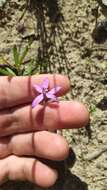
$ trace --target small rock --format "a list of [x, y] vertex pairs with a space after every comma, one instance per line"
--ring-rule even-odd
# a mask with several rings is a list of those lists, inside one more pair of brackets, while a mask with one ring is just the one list
[[107, 0], [102, 0], [102, 2], [106, 7], [107, 5]]
[[103, 111], [107, 110], [107, 96], [104, 96], [103, 99], [99, 100], [101, 101], [99, 102], [98, 103], [96, 106]]
[[0, 0], [0, 8], [3, 7], [3, 6], [6, 2], [6, 0]]

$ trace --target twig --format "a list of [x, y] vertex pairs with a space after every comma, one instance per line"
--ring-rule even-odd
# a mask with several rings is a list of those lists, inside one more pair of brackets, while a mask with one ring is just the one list
[[95, 151], [96, 152], [90, 153], [85, 157], [84, 158], [85, 160], [90, 161], [97, 158], [103, 154], [103, 153], [107, 151], [107, 146], [105, 147], [105, 146], [100, 149]]
[[27, 0], [26, 5], [24, 11], [23, 11], [21, 16], [18, 21], [19, 23], [21, 21], [25, 14], [29, 3], [29, 0]]
[[97, 179], [94, 181], [99, 181], [107, 179], [107, 177], [102, 177]]

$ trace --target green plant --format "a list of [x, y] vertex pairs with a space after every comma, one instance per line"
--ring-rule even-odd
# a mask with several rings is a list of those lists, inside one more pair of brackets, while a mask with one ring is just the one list
[[27, 61], [25, 61], [25, 59], [30, 49], [31, 45], [31, 43], [29, 43], [23, 50], [22, 52], [19, 51], [16, 45], [14, 46], [12, 50], [13, 52], [13, 62], [11, 65], [6, 59], [5, 60], [3, 56], [1, 56], [2, 64], [0, 64], [0, 75], [16, 76], [25, 75], [31, 75], [33, 73], [34, 67], [34, 59], [31, 59]]
[[96, 112], [96, 108], [97, 109], [95, 104], [91, 104], [89, 108], [90, 113], [92, 113], [92, 114]]

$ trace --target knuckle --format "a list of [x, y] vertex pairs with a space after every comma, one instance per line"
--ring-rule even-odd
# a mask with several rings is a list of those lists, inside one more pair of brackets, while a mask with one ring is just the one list
[[60, 158], [61, 160], [64, 159], [66, 159], [69, 153], [69, 146], [66, 140], [61, 136], [58, 136], [60, 137], [56, 139], [55, 144], [56, 150], [59, 150], [57, 154], [59, 160]]
[[4, 138], [0, 138], [0, 158], [3, 158], [10, 154], [10, 150], [9, 146], [10, 142], [10, 137], [2, 137]]
[[11, 133], [12, 128], [15, 128], [15, 125], [17, 125], [18, 120], [17, 122], [17, 117], [13, 109], [11, 107], [11, 109], [0, 111], [0, 137], [2, 137], [6, 135], [10, 135]]

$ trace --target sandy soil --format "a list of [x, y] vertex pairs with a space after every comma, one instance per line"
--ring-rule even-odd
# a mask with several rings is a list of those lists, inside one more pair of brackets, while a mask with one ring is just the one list
[[[91, 0], [53, 0], [50, 2], [49, 0], [39, 1], [29, 1], [27, 6], [26, 0], [8, 0], [6, 4], [0, 10], [0, 56], [4, 56], [7, 60], [11, 62], [13, 61], [12, 52], [12, 48], [14, 44], [24, 47], [28, 42], [29, 37], [33, 38], [31, 49], [27, 57], [28, 61], [31, 56], [37, 60], [37, 64], [40, 63], [37, 72], [56, 72], [66, 74], [70, 78], [72, 91], [64, 98], [69, 99], [76, 99], [86, 104], [87, 105], [91, 115], [90, 122], [86, 128], [81, 130], [71, 130], [63, 131], [63, 135], [65, 136], [75, 153], [71, 152], [69, 159], [69, 170], [65, 172], [65, 175], [63, 181], [63, 185], [60, 181], [51, 189], [55, 189], [62, 190], [60, 189], [73, 190], [107, 190], [107, 52], [107, 44], [106, 39], [100, 43], [98, 43], [93, 39], [92, 34], [96, 26], [96, 23], [106, 19], [107, 15], [107, 7], [102, 6], [101, 1]], [[10, 183], [4, 184], [0, 189], [5, 190], [16, 189], [14, 190], [22, 189], [31, 190], [38, 189], [35, 185], [28, 183]], [[94, 33], [96, 35], [102, 35]]]

